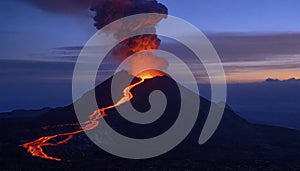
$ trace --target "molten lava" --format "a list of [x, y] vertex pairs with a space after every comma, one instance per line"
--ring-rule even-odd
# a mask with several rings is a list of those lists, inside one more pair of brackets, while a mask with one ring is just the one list
[[[43, 127], [44, 130], [70, 126], [79, 126], [75, 131], [40, 137], [34, 141], [20, 145], [25, 148], [34, 156], [52, 160], [61, 161], [61, 159], [47, 155], [43, 150], [43, 147], [48, 146], [55, 146], [69, 142], [74, 135], [96, 128], [99, 124], [99, 119], [107, 116], [106, 110], [113, 108], [131, 100], [133, 98], [132, 89], [142, 83], [147, 79], [150, 79], [159, 76], [163, 76], [164, 74], [158, 71], [148, 69], [157, 69], [162, 70], [166, 68], [168, 64], [165, 59], [154, 56], [152, 52], [156, 51], [160, 45], [161, 41], [156, 34], [156, 24], [165, 18], [167, 18], [168, 10], [163, 4], [159, 3], [155, 0], [96, 0], [88, 1], [85, 3], [92, 4], [92, 9], [96, 14], [94, 18], [96, 28], [101, 29], [105, 26], [119, 19], [127, 16], [131, 16], [135, 14], [144, 14], [149, 13], [149, 15], [139, 15], [134, 19], [127, 22], [122, 22], [115, 24], [113, 28], [105, 29], [103, 30], [109, 34], [113, 34], [113, 36], [120, 44], [121, 48], [114, 48], [115, 51], [120, 51], [120, 56], [128, 57], [129, 55], [133, 56], [129, 64], [129, 68], [128, 72], [135, 75], [141, 71], [148, 70], [137, 75], [137, 77], [141, 80], [127, 87], [123, 91], [123, 97], [113, 105], [102, 108], [96, 110], [89, 116], [87, 121], [79, 124], [69, 124]], [[133, 33], [138, 36], [131, 37], [127, 39], [128, 33]], [[164, 15], [156, 15], [157, 13]], [[144, 33], [151, 33], [149, 34], [142, 34]]]
[[[89, 116], [87, 121], [81, 123], [82, 127], [78, 128], [76, 131], [57, 134], [46, 136], [41, 137], [35, 140], [21, 145], [22, 147], [27, 148], [27, 151], [33, 156], [34, 156], [46, 159], [58, 161], [61, 161], [62, 159], [54, 157], [48, 155], [43, 151], [43, 147], [48, 146], [57, 146], [61, 144], [64, 144], [70, 141], [74, 135], [81, 133], [85, 131], [91, 130], [95, 128], [99, 125], [99, 119], [104, 117], [108, 115], [104, 112], [107, 110], [118, 106], [129, 101], [133, 98], [133, 94], [131, 93], [131, 89], [137, 86], [142, 83], [147, 79], [150, 79], [156, 77], [163, 76], [164, 74], [162, 72], [154, 70], [149, 70], [141, 73], [136, 76], [141, 79], [141, 80], [131, 85], [130, 85], [123, 90], [123, 96], [119, 101], [114, 104], [113, 105], [102, 108], [96, 110]], [[63, 127], [67, 126], [80, 125], [78, 124], [67, 124], [63, 125], [59, 125], [50, 127], [44, 127], [47, 129], [57, 127]], [[54, 140], [58, 138], [62, 138], [63, 139], [59, 141], [54, 143], [49, 141]]]
[[150, 79], [156, 77], [162, 76], [166, 75], [162, 72], [157, 70], [148, 70], [144, 71], [138, 74], [137, 77], [145, 80], [146, 79]]

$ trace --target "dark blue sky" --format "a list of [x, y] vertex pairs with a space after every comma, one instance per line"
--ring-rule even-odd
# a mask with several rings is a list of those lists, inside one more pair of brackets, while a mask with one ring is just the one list
[[[71, 80], [74, 64], [80, 49], [85, 43], [96, 31], [93, 25], [92, 14], [88, 9], [75, 10], [66, 12], [55, 10], [49, 10], [48, 6], [43, 6], [43, 4], [70, 0], [44, 0], [38, 5], [31, 3], [27, 0], [1, 0], [0, 21], [1, 25], [0, 32], [0, 77], [1, 81], [0, 94], [6, 96], [5, 100], [0, 99], [0, 111], [18, 108], [37, 108], [47, 106], [57, 106], [70, 103], [71, 99]], [[183, 18], [207, 33], [210, 33], [209, 37], [223, 61], [228, 80], [235, 82], [253, 82], [262, 81], [268, 77], [287, 79], [291, 77], [300, 78], [300, 1], [296, 0], [195, 0], [186, 1], [161, 0], [168, 8], [171, 15]], [[51, 92], [43, 96], [44, 91]], [[54, 4], [55, 8], [61, 4]]]
[[[33, 4], [25, 3], [29, 0], [11, 0], [0, 2], [1, 7], [0, 16], [1, 27], [0, 32], [2, 58], [22, 58], [29, 54], [51, 48], [64, 46], [81, 45], [85, 43], [92, 34], [96, 31], [93, 26], [92, 15], [88, 10], [81, 10], [65, 13], [55, 11], [48, 11]], [[296, 32], [300, 31], [300, 1], [296, 0], [228, 0], [201, 0], [185, 1], [163, 0], [161, 2], [167, 6], [171, 14], [185, 19], [195, 25], [203, 31], [210, 32], [261, 32], [265, 33], [278, 32]], [[17, 48], [18, 51], [12, 50]]]
[[219, 32], [263, 32], [267, 33], [274, 32], [300, 32], [300, 1], [296, 0], [202, 0], [184, 1], [160, 0], [169, 8], [170, 14], [181, 17], [197, 26], [202, 30], [212, 32], [214, 31]]

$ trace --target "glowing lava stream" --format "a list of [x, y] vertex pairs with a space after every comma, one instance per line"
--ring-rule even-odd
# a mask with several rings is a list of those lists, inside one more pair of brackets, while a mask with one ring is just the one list
[[[104, 117], [108, 115], [105, 112], [105, 110], [111, 109], [131, 100], [133, 97], [132, 93], [130, 92], [132, 88], [133, 88], [144, 82], [146, 79], [150, 79], [159, 76], [163, 76], [164, 74], [158, 71], [152, 70], [151, 71], [143, 72], [137, 76], [141, 79], [141, 80], [125, 88], [123, 91], [124, 96], [116, 103], [110, 106], [104, 107], [106, 108], [101, 108], [96, 110], [89, 116], [88, 120], [81, 124], [85, 125], [76, 131], [46, 136], [41, 137], [33, 141], [19, 145], [21, 146], [28, 149], [27, 151], [33, 156], [57, 161], [61, 161], [62, 159], [54, 157], [48, 155], [44, 152], [42, 147], [49, 146], [55, 146], [66, 143], [70, 141], [74, 135], [81, 133], [85, 131], [91, 130], [97, 127], [99, 123], [99, 119]], [[66, 137], [64, 139], [54, 143], [49, 141], [59, 137]], [[76, 124], [66, 124], [64, 125], [59, 125], [58, 127], [68, 126], [73, 125], [78, 125]], [[54, 125], [52, 128], [55, 127]]]

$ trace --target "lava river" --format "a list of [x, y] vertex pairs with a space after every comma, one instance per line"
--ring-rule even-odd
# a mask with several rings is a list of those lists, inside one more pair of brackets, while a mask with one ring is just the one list
[[[145, 81], [145, 80], [164, 75], [162, 72], [161, 72], [153, 70], [149, 71], [143, 72], [137, 76], [141, 80], [131, 85], [130, 85], [123, 90], [123, 97], [113, 105], [102, 108], [95, 110], [90, 116], [89, 114], [88, 120], [80, 124], [83, 125], [75, 131], [57, 134], [44, 136], [37, 139], [33, 141], [22, 144], [21, 146], [27, 149], [28, 152], [33, 156], [51, 160], [60, 161], [63, 159], [55, 157], [49, 155], [44, 152], [43, 147], [50, 146], [58, 146], [58, 145], [67, 143], [71, 140], [74, 135], [87, 131], [91, 130], [95, 128], [99, 125], [99, 119], [104, 117], [108, 115], [104, 112], [107, 110], [113, 108], [129, 101], [133, 98], [133, 94], [131, 93], [131, 89], [139, 85]], [[66, 125], [61, 125], [57, 126], [58, 127], [62, 127], [72, 125], [80, 125], [78, 124], [64, 124]], [[55, 142], [51, 142], [49, 141], [54, 140], [56, 139], [60, 139], [59, 141]], [[48, 126], [48, 128], [56, 127], [56, 126]]]

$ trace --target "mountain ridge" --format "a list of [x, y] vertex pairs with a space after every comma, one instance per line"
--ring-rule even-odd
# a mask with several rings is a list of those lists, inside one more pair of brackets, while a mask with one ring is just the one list
[[[243, 165], [247, 168], [257, 168], [258, 165], [267, 167], [271, 166], [275, 168], [286, 168], [290, 163], [299, 168], [297, 164], [300, 160], [300, 132], [290, 129], [272, 126], [268, 126], [251, 123], [237, 115], [231, 108], [226, 108], [221, 122], [215, 133], [208, 142], [203, 145], [198, 145], [198, 139], [206, 119], [210, 105], [217, 105], [201, 97], [201, 101], [199, 115], [194, 127], [186, 139], [175, 148], [166, 154], [150, 159], [139, 161], [124, 159], [109, 154], [100, 149], [84, 134], [77, 135], [72, 139], [70, 143], [54, 147], [44, 148], [48, 153], [62, 157], [71, 160], [73, 170], [81, 170], [83, 165], [90, 169], [97, 169], [97, 166], [91, 165], [94, 160], [104, 165], [99, 167], [112, 169], [116, 166], [108, 165], [109, 161], [113, 161], [117, 163], [118, 167], [131, 170], [138, 164], [141, 169], [150, 164], [155, 168], [177, 168], [176, 163], [187, 162], [191, 165], [184, 165], [184, 168], [194, 169], [215, 167], [220, 169], [224, 167], [235, 168]], [[6, 118], [0, 120], [1, 132], [2, 138], [0, 146], [4, 151], [0, 157], [0, 163], [2, 168], [9, 168], [18, 161], [18, 167], [33, 170], [39, 166], [45, 164], [61, 169], [69, 166], [68, 162], [57, 163], [33, 157], [22, 148], [18, 146], [22, 143], [34, 140], [38, 137], [64, 131], [72, 130], [74, 127], [46, 129], [40, 129], [48, 125], [52, 126], [60, 124], [77, 123], [77, 118], [74, 114], [73, 104], [67, 106], [53, 109], [42, 115], [32, 118], [23, 118], [21, 123], [19, 118]], [[132, 124], [122, 118], [115, 109], [107, 111], [109, 115], [105, 119], [111, 126], [116, 131], [127, 136], [137, 138], [147, 138], [155, 136], [168, 129], [176, 121], [176, 116], [171, 114], [177, 110], [176, 106], [181, 98], [175, 93], [178, 89], [176, 82], [169, 77], [158, 77], [145, 81], [143, 84], [131, 90], [135, 97], [131, 100], [132, 105], [139, 111], [146, 111], [150, 108], [148, 100], [149, 94], [154, 90], [163, 90], [169, 97], [168, 101], [169, 105], [166, 108], [168, 117], [162, 117], [153, 123], [142, 126], [137, 124]], [[111, 78], [98, 85], [95, 89], [96, 96], [99, 107], [106, 106], [112, 104], [110, 93], [107, 89], [110, 88]], [[79, 101], [94, 92], [90, 90], [80, 98]], [[120, 93], [122, 93], [123, 87], [127, 85], [120, 85]], [[133, 77], [122, 71], [125, 77]], [[139, 79], [134, 77], [133, 81], [137, 81]], [[86, 113], [83, 117], [87, 116], [91, 113]], [[218, 163], [217, 167], [212, 163]], [[200, 162], [204, 165], [196, 164]], [[5, 131], [10, 129], [9, 133]], [[139, 164], [141, 161], [144, 165]]]

